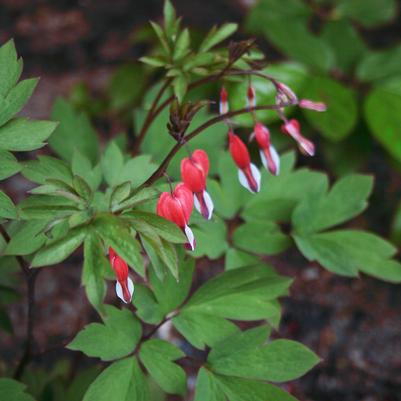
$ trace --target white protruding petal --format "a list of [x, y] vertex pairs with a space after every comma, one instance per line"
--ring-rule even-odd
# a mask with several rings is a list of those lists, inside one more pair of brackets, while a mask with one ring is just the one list
[[271, 145], [269, 150], [273, 161], [276, 167], [276, 176], [279, 175], [280, 169], [280, 157], [278, 153], [273, 145]]
[[256, 182], [257, 186], [257, 190], [255, 191], [252, 190], [245, 174], [242, 170], [238, 170], [238, 175], [239, 181], [241, 184], [243, 186], [251, 192], [253, 193], [261, 191], [260, 190], [261, 174], [259, 170], [255, 165], [251, 163], [250, 165], [251, 173]]
[[268, 166], [267, 159], [263, 150], [261, 148], [260, 151], [259, 150], [261, 160], [264, 167], [268, 170]]
[[238, 178], [241, 185], [251, 192], [253, 192], [250, 187], [247, 179], [243, 171], [239, 169], [238, 172]]
[[[121, 285], [117, 280], [116, 283], [115, 288], [117, 296], [125, 303], [127, 303], [124, 298], [123, 294], [123, 290]], [[127, 280], [128, 288], [129, 293], [131, 298], [130, 299], [131, 301], [134, 291], [134, 285], [132, 280], [128, 276]]]
[[208, 192], [207, 191], [203, 191], [203, 195], [204, 201], [208, 211], [208, 220], [210, 220], [212, 216], [214, 208], [214, 204]]
[[184, 228], [184, 231], [186, 236], [188, 240], [188, 244], [191, 246], [191, 250], [194, 250], [195, 248], [195, 240], [194, 235], [191, 229], [187, 224]]
[[254, 140], [255, 136], [255, 134], [256, 133], [252, 132], [249, 137], [248, 141], [249, 143]]
[[128, 290], [130, 294], [131, 298], [132, 299], [134, 292], [134, 284], [130, 277], [127, 278], [128, 286]]
[[124, 299], [123, 294], [123, 290], [121, 285], [117, 280], [115, 288], [117, 296], [125, 303], [127, 302]]
[[261, 174], [259, 170], [255, 165], [251, 163], [250, 165], [251, 169], [251, 172], [257, 184], [257, 191], [255, 192], [259, 192], [260, 191], [261, 181]]
[[196, 210], [200, 213], [201, 213], [201, 206], [199, 201], [196, 195], [195, 194], [194, 192], [194, 205]]

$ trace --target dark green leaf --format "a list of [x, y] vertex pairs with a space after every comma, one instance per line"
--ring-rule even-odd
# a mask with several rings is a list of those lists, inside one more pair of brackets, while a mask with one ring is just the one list
[[356, 96], [355, 92], [351, 89], [332, 79], [324, 77], [315, 77], [309, 80], [305, 89], [304, 96], [316, 101], [323, 101], [327, 106], [327, 111], [322, 113], [309, 110], [303, 110], [307, 120], [327, 138], [334, 141], [338, 141], [350, 134], [356, 123], [358, 118]]
[[394, 18], [397, 12], [397, 4], [395, 0], [339, 0], [337, 5], [333, 12], [338, 20], [339, 19], [346, 17], [350, 18], [358, 22], [365, 27], [370, 28], [384, 23]]
[[[0, 400], [11, 401], [34, 401], [33, 397], [25, 392], [26, 387], [24, 384], [12, 379], [6, 378], [0, 378]], [[1, 50], [2, 48], [0, 48], [0, 62], [2, 57]], [[1, 77], [1, 70], [0, 75]]]
[[365, 118], [372, 134], [391, 155], [399, 161], [401, 161], [401, 135], [400, 131], [401, 121], [401, 90], [395, 91], [391, 91], [386, 88], [380, 87], [371, 91], [365, 100], [364, 107]]

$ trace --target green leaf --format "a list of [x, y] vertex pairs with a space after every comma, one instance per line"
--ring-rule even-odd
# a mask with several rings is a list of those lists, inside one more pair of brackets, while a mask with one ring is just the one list
[[3, 180], [19, 172], [22, 168], [13, 154], [9, 152], [4, 150], [0, 150], [0, 180]]
[[119, 204], [126, 199], [130, 195], [131, 191], [131, 183], [127, 181], [115, 187], [112, 192], [110, 198], [110, 203], [112, 208], [117, 205]]
[[72, 105], [62, 98], [58, 98], [55, 103], [52, 110], [52, 119], [61, 122], [49, 141], [50, 146], [56, 153], [67, 161], [71, 161], [74, 151], [77, 150], [89, 159], [93, 163], [98, 160], [99, 147], [97, 135], [92, 126], [87, 116], [83, 112], [79, 113], [74, 109]]
[[[137, 63], [132, 63], [128, 64], [125, 64], [119, 67], [113, 74], [109, 84], [110, 102], [110, 106], [112, 110], [123, 110], [128, 108], [138, 101], [146, 83], [146, 76], [144, 72], [143, 66]], [[142, 79], [137, 79], [139, 75]], [[112, 166], [108, 167], [112, 169]]]
[[72, 174], [69, 167], [67, 163], [63, 161], [50, 156], [39, 155], [37, 160], [33, 160], [29, 161], [23, 163], [22, 175], [26, 178], [31, 181], [39, 184], [43, 184], [47, 183], [49, 179], [53, 179], [63, 181], [68, 185], [72, 185]]
[[147, 323], [155, 325], [159, 324], [162, 320], [164, 316], [160, 306], [157, 302], [152, 292], [149, 288], [144, 285], [140, 284], [135, 284], [135, 295], [133, 298], [133, 302], [137, 310], [137, 314], [140, 319]]
[[293, 0], [283, 5], [280, 0], [262, 0], [258, 4], [252, 11], [248, 18], [247, 25], [248, 29], [264, 33], [267, 39], [288, 56], [296, 60], [321, 70], [326, 70], [333, 64], [333, 55], [330, 48], [316, 36], [309, 31], [307, 25], [309, 16], [311, 12], [310, 8], [298, 0]]
[[171, 361], [184, 357], [185, 355], [182, 351], [172, 344], [164, 340], [152, 339], [154, 340], [149, 340], [142, 344], [139, 354], [140, 359], [150, 374], [165, 392], [173, 394], [178, 394], [183, 395], [186, 391], [186, 375], [184, 370], [179, 366]]
[[234, 269], [241, 267], [249, 266], [258, 264], [260, 262], [259, 258], [248, 253], [232, 248], [231, 248], [226, 252], [225, 259], [225, 270], [229, 270]]
[[123, 220], [115, 216], [106, 214], [98, 216], [94, 223], [94, 228], [105, 242], [106, 242], [107, 246], [111, 246], [116, 252], [120, 256], [127, 262], [129, 266], [135, 270], [140, 275], [144, 278], [145, 271], [139, 243], [130, 232], [128, 227]]
[[88, 325], [76, 335], [74, 339], [68, 344], [67, 348], [77, 351], [81, 351], [86, 355], [92, 357], [97, 357], [105, 361], [115, 360], [128, 355], [133, 352], [141, 336], [142, 332], [140, 323], [128, 309], [118, 309], [110, 305], [105, 305], [106, 316], [104, 319], [104, 324], [96, 323], [92, 323]]
[[190, 50], [189, 45], [190, 47], [190, 34], [188, 29], [186, 28], [181, 32], [176, 41], [174, 49], [173, 58], [174, 60], [178, 60], [182, 59], [185, 55], [187, 55]]
[[231, 377], [218, 375], [215, 375], [219, 387], [222, 388], [226, 396], [231, 401], [248, 401], [250, 398], [253, 401], [264, 401], [268, 400], [281, 401], [297, 401], [295, 398], [280, 388], [270, 384], [258, 381], [246, 380], [235, 377]]
[[401, 161], [401, 135], [400, 131], [401, 121], [401, 115], [399, 111], [401, 108], [401, 90], [395, 91], [391, 91], [386, 88], [380, 87], [370, 91], [364, 103], [364, 114], [370, 130], [373, 135], [390, 154], [399, 161]]
[[[327, 191], [328, 185], [328, 179], [326, 175], [322, 173], [308, 170], [303, 168], [292, 171], [292, 167], [288, 172], [282, 169], [279, 176], [273, 177], [264, 171], [262, 173], [262, 181], [261, 190], [258, 196], [251, 198], [245, 205], [241, 215], [246, 221], [263, 221], [268, 220], [276, 222], [279, 221], [290, 221], [292, 212], [298, 202], [310, 194], [319, 193]], [[282, 157], [282, 166], [286, 163], [294, 161], [291, 154]]]
[[213, 347], [214, 346], [225, 338], [235, 333], [239, 330], [235, 324], [223, 318], [204, 313], [198, 313], [191, 310], [187, 312], [184, 310], [172, 319], [173, 326], [195, 347], [202, 350], [207, 346]]
[[233, 239], [233, 243], [236, 247], [250, 252], [262, 254], [272, 255], [283, 252], [285, 250], [291, 245], [291, 241], [289, 237], [283, 233], [277, 224], [269, 221], [252, 221], [241, 225], [234, 231], [232, 239]]
[[338, 20], [334, 21], [328, 21], [323, 25], [322, 38], [333, 50], [335, 57], [335, 67], [345, 72], [352, 72], [357, 63], [361, 60], [367, 51], [367, 47], [356, 28], [349, 22], [344, 20]]
[[396, 249], [393, 245], [381, 238], [371, 233], [362, 231], [352, 230], [339, 230], [330, 232], [308, 235], [307, 236], [295, 235], [294, 238], [299, 249], [308, 260], [312, 261], [316, 260], [325, 268], [335, 273], [346, 276], [357, 276], [359, 270], [360, 270], [383, 280], [396, 283], [401, 281], [401, 264], [391, 259], [395, 254]]
[[318, 101], [323, 101], [327, 106], [327, 111], [322, 113], [311, 111], [313, 110], [302, 110], [310, 124], [320, 131], [323, 136], [333, 141], [337, 141], [341, 140], [351, 133], [357, 121], [358, 116], [357, 111], [356, 95], [353, 90], [332, 79], [324, 77], [314, 77], [308, 83], [303, 94], [306, 97]]
[[101, 315], [105, 314], [103, 302], [106, 292], [106, 286], [103, 278], [106, 271], [108, 262], [103, 253], [102, 243], [96, 235], [90, 231], [85, 240], [84, 247], [84, 261], [82, 273], [82, 283], [85, 287], [87, 298], [94, 307]]
[[4, 252], [5, 255], [28, 255], [36, 251], [46, 242], [47, 238], [43, 231], [49, 222], [45, 220], [29, 220], [31, 221], [24, 222], [15, 233], [13, 233], [12, 237], [7, 246]]
[[333, 12], [336, 18], [339, 19], [346, 17], [350, 18], [358, 22], [365, 27], [371, 28], [384, 23], [394, 18], [397, 12], [397, 4], [395, 0], [339, 0], [338, 3]]
[[[24, 384], [12, 379], [6, 378], [0, 378], [0, 399], [10, 401], [34, 401], [33, 397], [25, 392], [26, 387]], [[2, 48], [0, 48], [0, 66], [1, 64], [1, 55], [2, 57], [1, 50]], [[1, 75], [1, 69], [0, 71], [0, 77]]]
[[238, 28], [238, 24], [234, 23], [227, 23], [218, 28], [217, 29], [215, 25], [209, 32], [205, 38], [202, 42], [199, 48], [199, 52], [205, 52], [209, 50], [229, 37], [234, 33], [235, 33]]
[[149, 272], [150, 284], [160, 308], [163, 312], [166, 315], [182, 305], [188, 294], [192, 283], [192, 279], [195, 265], [194, 259], [180, 257], [180, 267], [178, 279], [177, 281], [171, 274], [167, 274], [162, 280], [158, 278], [156, 274], [152, 271]]
[[136, 187], [144, 183], [158, 167], [153, 161], [152, 163], [151, 156], [147, 155], [141, 155], [134, 158], [129, 159], [120, 172], [119, 179], [117, 182], [119, 184], [126, 181], [130, 181], [133, 187]]
[[145, 222], [150, 225], [159, 236], [170, 242], [175, 243], [184, 243], [187, 241], [185, 236], [179, 228], [173, 223], [153, 213], [138, 210], [134, 210], [122, 215], [136, 220]]
[[73, 185], [75, 190], [81, 198], [82, 198], [88, 201], [92, 198], [93, 194], [91, 189], [89, 185], [87, 184], [85, 180], [78, 175], [74, 175], [73, 180]]
[[398, 76], [400, 72], [399, 66], [401, 62], [401, 45], [389, 49], [378, 51], [368, 53], [362, 60], [358, 66], [356, 73], [358, 78], [362, 81], [372, 81], [389, 78], [391, 76]]
[[84, 179], [94, 192], [100, 185], [102, 179], [102, 175], [100, 163], [93, 167], [89, 159], [77, 149], [75, 149], [72, 156], [71, 167], [72, 173], [79, 176]]
[[14, 86], [17, 82], [21, 74], [23, 64], [22, 59], [18, 59], [16, 51], [14, 41], [10, 40], [4, 44], [0, 48], [0, 96], [5, 97], [8, 93]]
[[174, 91], [174, 93], [180, 103], [182, 103], [184, 98], [187, 91], [187, 86], [188, 84], [187, 79], [185, 75], [182, 74], [176, 77], [175, 77], [172, 83]]
[[31, 263], [31, 267], [40, 267], [49, 265], [53, 265], [61, 262], [64, 260], [79, 247], [85, 238], [86, 234], [85, 228], [76, 228], [69, 231], [67, 235], [50, 243], [36, 253]]
[[16, 219], [17, 217], [17, 211], [11, 199], [2, 191], [0, 191], [0, 217], [8, 219]]
[[101, 164], [103, 175], [108, 185], [112, 187], [118, 185], [120, 182], [120, 176], [122, 169], [124, 165], [124, 158], [123, 154], [121, 150], [115, 141], [111, 141], [106, 148], [101, 160]]
[[163, 60], [163, 59], [155, 57], [144, 56], [140, 58], [139, 57], [139, 61], [154, 67], [162, 67], [166, 65], [166, 61]]
[[90, 386], [82, 401], [109, 401], [113, 399], [120, 401], [149, 401], [149, 389], [143, 373], [135, 357], [131, 357], [115, 362], [105, 369]]
[[291, 281], [290, 279], [278, 276], [266, 265], [261, 265], [235, 269], [224, 273], [210, 280], [196, 291], [184, 307], [183, 310], [199, 313], [204, 313], [216, 316], [237, 320], [258, 320], [267, 319], [273, 321], [280, 315], [280, 309], [275, 301], [276, 298], [286, 294]]
[[57, 122], [45, 121], [33, 121], [23, 118], [15, 118], [4, 125], [0, 127], [0, 150], [23, 151], [31, 151], [42, 147], [46, 144], [43, 141], [47, 139], [53, 132], [57, 126]]
[[165, 54], [168, 55], [170, 54], [170, 48], [168, 42], [168, 40], [162, 28], [158, 24], [153, 22], [154, 21], [150, 21], [150, 23], [160, 42], [160, 44], [161, 44]]
[[196, 226], [192, 227], [193, 232], [196, 239], [196, 249], [190, 254], [197, 258], [203, 256], [207, 256], [208, 258], [213, 260], [218, 258], [224, 254], [228, 248], [227, 237], [227, 228], [223, 220], [216, 216], [210, 221], [205, 221], [200, 217], [196, 219]]
[[194, 401], [225, 401], [226, 399], [220, 387], [213, 374], [203, 367], [201, 367], [199, 371], [197, 376], [195, 396]]
[[292, 222], [297, 233], [311, 233], [320, 231], [340, 224], [345, 222], [359, 214], [367, 208], [367, 199], [372, 191], [373, 183], [373, 178], [369, 176], [355, 174], [344, 177], [336, 182], [329, 193], [312, 194], [304, 199], [297, 207], [294, 211], [292, 218]]
[[262, 344], [267, 340], [266, 336], [261, 328], [251, 329], [228, 338], [224, 340], [209, 352], [208, 361], [213, 372], [229, 376], [233, 376], [257, 380], [266, 380], [276, 382], [283, 382], [296, 379], [304, 374], [319, 362], [319, 358], [311, 351], [301, 344], [290, 340], [277, 340], [270, 342], [266, 345]]
[[175, 32], [176, 17], [176, 13], [174, 8], [170, 0], [165, 0], [164, 3], [163, 13], [165, 29], [168, 37], [171, 37]]
[[2, 98], [0, 96], [0, 126], [4, 125], [7, 122], [16, 114], [20, 111], [31, 96], [37, 84], [38, 80], [36, 79], [28, 79], [20, 82], [14, 87], [10, 90], [6, 97]]

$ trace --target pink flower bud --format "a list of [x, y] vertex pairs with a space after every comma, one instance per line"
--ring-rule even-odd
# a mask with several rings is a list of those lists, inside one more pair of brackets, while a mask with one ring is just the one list
[[128, 275], [128, 265], [121, 257], [117, 255], [113, 248], [109, 247], [109, 257], [111, 265], [116, 275], [117, 280], [116, 283], [116, 288], [115, 286], [117, 296], [125, 303], [131, 302], [134, 290], [134, 285], [131, 279]]
[[219, 110], [220, 114], [224, 114], [228, 113], [229, 109], [228, 100], [228, 94], [225, 88], [223, 87], [222, 86], [220, 93], [220, 99]]
[[257, 143], [260, 149], [260, 156], [264, 167], [274, 175], [278, 175], [280, 166], [280, 159], [278, 154], [275, 148], [271, 143], [270, 138], [270, 133], [267, 127], [259, 122], [255, 124], [254, 131]]
[[315, 155], [315, 148], [314, 144], [303, 136], [302, 135], [300, 130], [300, 126], [299, 122], [295, 119], [291, 119], [284, 124], [281, 128], [283, 133], [290, 135], [298, 144], [300, 151], [305, 154], [311, 156]]
[[231, 131], [229, 133], [229, 150], [233, 159], [235, 163], [239, 169], [238, 173], [238, 177], [241, 184], [242, 185], [251, 192], [255, 193], [260, 191], [260, 185], [261, 177], [260, 173], [258, 169], [255, 165], [251, 163], [249, 153], [247, 148], [243, 141], [236, 135]]
[[158, 215], [176, 224], [184, 233], [189, 241], [185, 245], [186, 249], [195, 250], [195, 240], [192, 231], [188, 225], [194, 202], [192, 191], [183, 183], [177, 185], [172, 194], [168, 192], [163, 192], [159, 198], [156, 211]]
[[302, 108], [313, 110], [319, 112], [323, 112], [327, 110], [327, 107], [325, 103], [321, 102], [316, 102], [306, 99], [301, 99], [299, 102], [299, 106]]
[[251, 85], [248, 86], [247, 95], [247, 101], [248, 107], [252, 108], [256, 106], [256, 93], [254, 87]]
[[201, 213], [204, 218], [209, 219], [211, 218], [214, 207], [211, 197], [206, 191], [206, 179], [209, 169], [209, 160], [205, 151], [198, 149], [193, 152], [190, 158], [184, 158], [181, 162], [181, 176], [184, 183], [194, 194], [194, 204], [197, 211]]
[[279, 82], [275, 84], [280, 98], [285, 101], [289, 101], [291, 102], [296, 101], [298, 100], [296, 95], [292, 90], [291, 88], [290, 88], [286, 85], [283, 83]]

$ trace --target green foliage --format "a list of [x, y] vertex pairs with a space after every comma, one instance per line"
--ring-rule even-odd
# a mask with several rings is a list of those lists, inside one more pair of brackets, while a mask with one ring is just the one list
[[34, 401], [34, 398], [25, 392], [25, 388], [26, 386], [19, 382], [11, 379], [5, 378], [0, 378], [0, 398], [9, 401]]
[[106, 316], [104, 319], [104, 324], [92, 323], [88, 325], [68, 344], [67, 348], [77, 351], [82, 351], [86, 355], [92, 357], [97, 357], [104, 361], [108, 361], [118, 359], [127, 355], [134, 351], [135, 347], [139, 340], [142, 332], [140, 322], [127, 310], [121, 310], [106, 304], [105, 309]]
[[163, 340], [154, 339], [144, 342], [142, 345], [139, 352], [139, 358], [150, 374], [165, 392], [173, 394], [179, 394], [184, 395], [186, 391], [186, 375], [184, 370], [176, 364], [172, 362], [185, 356], [185, 355], [182, 351], [172, 344]]

